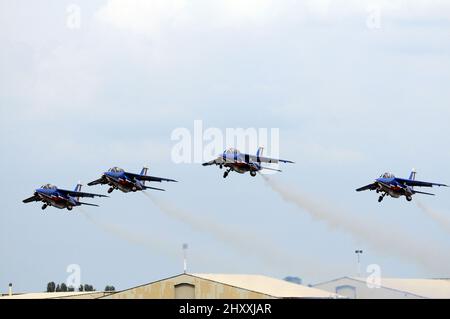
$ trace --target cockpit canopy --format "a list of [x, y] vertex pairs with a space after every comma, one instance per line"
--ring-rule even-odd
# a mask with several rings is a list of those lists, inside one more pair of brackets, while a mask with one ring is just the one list
[[50, 189], [55, 190], [58, 188], [55, 186], [50, 184], [46, 184], [42, 186], [41, 185], [41, 189]]
[[228, 154], [239, 154], [240, 152], [240, 151], [234, 148], [230, 148], [226, 150], [225, 153]]
[[124, 172], [124, 170], [120, 168], [116, 167], [112, 167], [114, 168], [109, 169], [109, 172], [118, 173]]
[[387, 172], [383, 174], [379, 177], [382, 178], [392, 178], [396, 177], [392, 174]]

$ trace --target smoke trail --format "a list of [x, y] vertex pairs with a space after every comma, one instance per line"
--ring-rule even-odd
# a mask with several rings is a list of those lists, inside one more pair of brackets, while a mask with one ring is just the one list
[[79, 211], [91, 222], [105, 231], [132, 244], [137, 244], [146, 248], [154, 252], [155, 250], [169, 257], [178, 257], [179, 254], [176, 254], [177, 248], [173, 245], [169, 245], [167, 241], [164, 241], [128, 231], [117, 225], [103, 221], [93, 218], [91, 214], [79, 208]]
[[[276, 247], [270, 243], [265, 242], [260, 238], [250, 235], [247, 231], [244, 233], [233, 230], [204, 217], [196, 218], [193, 214], [183, 211], [171, 204], [146, 192], [143, 192], [162, 212], [187, 224], [194, 229], [203, 232], [208, 233], [213, 236], [218, 240], [248, 255], [252, 255], [262, 260], [267, 264], [285, 271], [289, 267], [294, 271], [298, 271], [300, 267], [307, 267], [308, 264], [311, 264], [311, 260], [299, 260], [293, 257], [288, 253], [284, 252], [278, 247]], [[316, 273], [323, 271], [319, 265], [311, 265]]]
[[416, 198], [414, 201], [420, 210], [421, 210], [430, 217], [438, 224], [447, 232], [450, 233], [450, 218], [446, 216], [442, 213], [430, 208], [418, 200]]
[[348, 233], [359, 239], [363, 240], [368, 244], [381, 253], [401, 257], [433, 271], [449, 271], [450, 256], [446, 256], [433, 244], [426, 244], [423, 238], [419, 240], [408, 235], [376, 221], [368, 219], [367, 217], [361, 218], [361, 215], [349, 214], [334, 207], [329, 207], [317, 202], [313, 200], [307, 195], [297, 190], [294, 191], [292, 187], [286, 187], [267, 177], [261, 174], [268, 185], [286, 201], [294, 204], [314, 218], [324, 221], [330, 226], [334, 228]]
[[[137, 233], [126, 230], [118, 225], [110, 223], [93, 218], [91, 214], [79, 207], [78, 210], [91, 222], [100, 228], [114, 236], [126, 241], [129, 243], [139, 245], [147, 249], [152, 252], [158, 251], [157, 252], [173, 259], [180, 259], [181, 255], [180, 251], [180, 247], [176, 244], [167, 240], [163, 240], [156, 238], [152, 238], [147, 235]], [[202, 255], [189, 253], [198, 264], [209, 266], [214, 265], [228, 271], [236, 271], [236, 268], [216, 258], [206, 258]]]

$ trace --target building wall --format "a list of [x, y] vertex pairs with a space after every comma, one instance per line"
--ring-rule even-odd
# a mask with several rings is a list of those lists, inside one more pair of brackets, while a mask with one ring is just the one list
[[313, 287], [335, 293], [338, 293], [345, 296], [350, 298], [363, 299], [416, 299], [421, 297], [409, 293], [381, 287], [379, 288], [369, 288], [366, 283], [358, 280], [354, 280], [349, 278], [343, 278], [333, 281], [316, 285]]
[[106, 299], [164, 299], [187, 298], [193, 295], [197, 299], [263, 299], [272, 298], [270, 296], [223, 284], [187, 275], [182, 275], [163, 280], [123, 291], [104, 297]]

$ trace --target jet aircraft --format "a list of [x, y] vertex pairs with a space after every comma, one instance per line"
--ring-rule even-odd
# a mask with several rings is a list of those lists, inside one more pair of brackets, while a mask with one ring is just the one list
[[213, 160], [202, 164], [204, 166], [214, 165], [218, 165], [221, 170], [223, 167], [227, 168], [223, 175], [225, 179], [231, 171], [233, 171], [242, 174], [249, 172], [252, 177], [256, 176], [257, 172], [264, 169], [277, 171], [281, 172], [281, 170], [271, 168], [262, 166], [261, 163], [295, 163], [287, 160], [268, 158], [270, 157], [262, 157], [263, 149], [261, 146], [257, 151], [257, 155], [253, 155], [241, 153], [236, 149], [232, 148], [225, 150], [222, 155]]
[[108, 197], [104, 195], [81, 192], [81, 184], [77, 184], [74, 191], [60, 189], [55, 186], [50, 184], [46, 184], [35, 190], [34, 195], [31, 197], [24, 200], [23, 199], [23, 203], [37, 202], [39, 201], [43, 202], [42, 210], [45, 210], [48, 206], [52, 206], [61, 209], [68, 209], [69, 211], [73, 209], [73, 207], [84, 205], [93, 206], [99, 206], [97, 205], [88, 203], [80, 202], [80, 198], [87, 197], [91, 198], [98, 197]]
[[448, 187], [447, 185], [438, 183], [424, 182], [415, 180], [416, 175], [416, 171], [413, 169], [408, 179], [398, 178], [390, 173], [385, 173], [382, 175], [373, 183], [357, 189], [355, 190], [359, 192], [367, 190], [376, 190], [377, 193], [381, 193], [378, 199], [378, 202], [381, 202], [385, 196], [390, 196], [394, 198], [398, 198], [402, 196], [406, 197], [407, 201], [411, 201], [414, 194], [435, 195], [430, 193], [418, 191], [413, 188], [416, 187], [423, 187], [444, 186]]
[[106, 172], [98, 179], [87, 184], [91, 186], [99, 184], [105, 185], [109, 185], [108, 193], [112, 193], [114, 189], [115, 190], [120, 190], [125, 193], [131, 192], [142, 191], [148, 189], [152, 189], [157, 190], [164, 191], [164, 189], [147, 186], [145, 184], [146, 181], [151, 182], [160, 182], [164, 181], [171, 182], [177, 182], [176, 180], [170, 179], [151, 176], [147, 176], [148, 168], [144, 167], [140, 174], [136, 174], [124, 171], [123, 169], [117, 167], [113, 167]]

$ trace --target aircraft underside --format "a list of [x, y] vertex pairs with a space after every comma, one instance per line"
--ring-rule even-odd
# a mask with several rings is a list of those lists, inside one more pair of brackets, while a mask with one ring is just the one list
[[127, 180], [120, 180], [116, 181], [109, 178], [109, 184], [108, 184], [110, 187], [108, 191], [108, 193], [110, 193], [114, 190], [120, 190], [125, 193], [131, 192], [135, 192], [142, 189], [140, 189], [133, 183]]
[[49, 206], [51, 206], [60, 209], [65, 209], [72, 210], [73, 206], [75, 205], [66, 199], [59, 197], [50, 197], [40, 196], [43, 203], [42, 210], [44, 210]]
[[[251, 176], [256, 176], [256, 172], [258, 171], [255, 167], [246, 163], [229, 163], [222, 165], [228, 168], [224, 173], [223, 177], [226, 178], [231, 171], [238, 172], [236, 173], [243, 174], [249, 171]], [[222, 166], [219, 167], [222, 168]]]
[[394, 198], [398, 198], [402, 196], [406, 197], [407, 201], [411, 201], [412, 200], [412, 196], [413, 194], [409, 192], [405, 189], [401, 187], [396, 186], [390, 187], [384, 185], [380, 185], [378, 189], [375, 191], [378, 193], [382, 193], [377, 201], [380, 202], [383, 200], [385, 196], [389, 196]]

